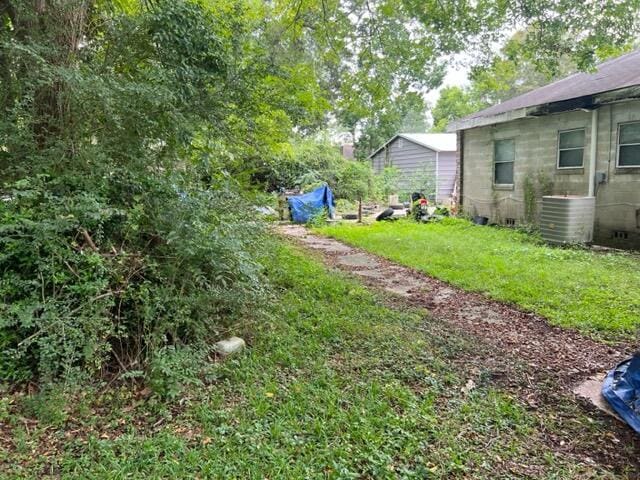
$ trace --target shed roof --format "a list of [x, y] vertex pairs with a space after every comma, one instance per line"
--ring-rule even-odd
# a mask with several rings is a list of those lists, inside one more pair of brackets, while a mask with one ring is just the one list
[[507, 114], [516, 110], [570, 100], [625, 88], [640, 85], [640, 49], [607, 61], [597, 66], [594, 73], [579, 72], [554, 82], [470, 115], [453, 124], [460, 129], [464, 128], [475, 119], [488, 119], [492, 117], [501, 116], [506, 120], [511, 118]]
[[391, 143], [397, 138], [400, 137], [408, 140], [414, 143], [438, 152], [449, 151], [456, 151], [457, 147], [456, 142], [456, 135], [452, 133], [400, 133], [393, 137], [368, 156], [370, 158], [377, 154], [381, 150]]

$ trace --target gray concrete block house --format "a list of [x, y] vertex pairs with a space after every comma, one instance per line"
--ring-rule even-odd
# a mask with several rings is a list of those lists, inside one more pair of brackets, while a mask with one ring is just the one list
[[396, 135], [371, 154], [368, 158], [371, 162], [375, 173], [380, 173], [386, 166], [394, 166], [400, 171], [398, 182], [399, 193], [409, 194], [417, 190], [423, 191], [426, 183], [431, 184], [429, 188], [439, 203], [447, 204], [451, 202], [455, 183], [456, 171], [456, 135], [444, 133], [402, 133]]
[[457, 132], [458, 152], [458, 195], [461, 209], [468, 214], [486, 216], [493, 222], [511, 225], [530, 221], [539, 222], [547, 199], [576, 198], [590, 200], [582, 205], [591, 204], [592, 237], [594, 242], [626, 248], [640, 249], [640, 51], [635, 51], [599, 65], [594, 73], [578, 73], [471, 115], [452, 124], [448, 130]]

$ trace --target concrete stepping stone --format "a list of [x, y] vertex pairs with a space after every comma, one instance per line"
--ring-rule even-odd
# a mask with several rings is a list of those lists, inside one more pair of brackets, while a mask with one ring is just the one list
[[360, 253], [353, 254], [345, 255], [339, 257], [338, 262], [339, 264], [348, 266], [357, 267], [362, 267], [373, 268], [379, 266], [379, 263], [371, 256], [366, 254]]
[[468, 319], [474, 322], [481, 322], [491, 324], [504, 324], [505, 320], [501, 314], [497, 312], [487, 308], [484, 306], [479, 307], [472, 307], [465, 309], [462, 313], [463, 317]]
[[353, 273], [360, 276], [377, 279], [384, 279], [386, 275], [382, 272], [377, 270], [357, 270], [353, 272]]
[[338, 242], [328, 240], [326, 241], [318, 241], [320, 240], [312, 241], [308, 241], [307, 242], [305, 238], [305, 242], [310, 248], [327, 252], [334, 253], [347, 253], [352, 251], [352, 248]]
[[623, 421], [612, 408], [602, 394], [601, 391], [605, 375], [593, 377], [588, 379], [574, 388], [573, 393], [579, 397], [587, 400], [597, 408], [603, 412], [616, 418], [621, 421]]
[[436, 292], [432, 298], [432, 304], [439, 305], [444, 303], [448, 303], [451, 298], [455, 296], [456, 292], [452, 289], [446, 288], [439, 288]]

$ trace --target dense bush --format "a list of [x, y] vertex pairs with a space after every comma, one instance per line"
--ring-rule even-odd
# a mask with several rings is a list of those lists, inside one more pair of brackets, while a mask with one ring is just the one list
[[336, 146], [331, 143], [328, 138], [311, 138], [297, 138], [292, 140], [290, 146], [273, 159], [271, 163], [266, 163], [260, 172], [256, 174], [255, 179], [263, 183], [267, 190], [276, 190], [280, 188], [287, 188], [299, 187], [307, 191], [326, 182], [332, 188], [336, 187], [338, 173], [352, 161], [343, 158]]
[[59, 181], [42, 177], [14, 184], [9, 197], [0, 204], [0, 269], [3, 273], [0, 285], [0, 329], [4, 344], [0, 375], [5, 378], [21, 379], [30, 373], [49, 379], [82, 371], [91, 372], [112, 364], [127, 369], [141, 369], [165, 346], [199, 343], [215, 338], [223, 327], [248, 312], [259, 301], [262, 290], [259, 267], [252, 259], [253, 246], [261, 233], [261, 227], [243, 213], [241, 198], [224, 185], [204, 190], [189, 189], [162, 178], [148, 179], [142, 195], [126, 206], [113, 197], [134, 186], [115, 180], [103, 192], [67, 191], [62, 195], [56, 192], [64, 186]]
[[[124, 11], [109, 2], [71, 2], [45, 2], [40, 10], [28, 2], [9, 2], [10, 10], [0, 9], [0, 70], [2, 115], [0, 119], [0, 301], [0, 381], [38, 380], [45, 382], [126, 371], [129, 376], [144, 375], [159, 392], [170, 397], [176, 391], [163, 366], [183, 364], [182, 348], [194, 350], [216, 338], [237, 319], [253, 317], [265, 293], [259, 266], [254, 260], [257, 246], [264, 249], [263, 230], [242, 191], [242, 178], [234, 174], [244, 143], [235, 141], [235, 133], [271, 116], [261, 77], [253, 68], [242, 69], [238, 64], [262, 64], [241, 59], [244, 42], [255, 42], [242, 11], [224, 1], [208, 3], [158, 0]], [[247, 47], [248, 55], [262, 56], [262, 50]], [[280, 119], [283, 110], [272, 114]], [[253, 101], [259, 94], [263, 103]]]

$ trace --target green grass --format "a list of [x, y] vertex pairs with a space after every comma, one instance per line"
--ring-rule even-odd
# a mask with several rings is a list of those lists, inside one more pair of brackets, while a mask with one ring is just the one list
[[322, 228], [320, 232], [421, 271], [467, 290], [481, 292], [495, 299], [516, 304], [524, 309], [545, 316], [551, 323], [565, 327], [574, 327], [606, 339], [615, 339], [634, 334], [640, 325], [640, 261], [637, 255], [614, 253], [598, 253], [576, 248], [552, 248], [524, 233], [504, 228], [483, 227], [475, 226], [463, 220], [450, 219], [437, 224], [419, 224], [408, 221], [390, 223], [382, 222], [367, 226], [341, 224]]
[[[583, 465], [568, 455], [554, 453], [542, 441], [554, 427], [552, 417], [539, 418], [526, 411], [515, 399], [493, 389], [480, 373], [470, 373], [452, 361], [479, 348], [425, 320], [425, 312], [390, 310], [360, 284], [343, 276], [326, 272], [318, 262], [292, 248], [281, 248], [270, 261], [269, 273], [279, 292], [267, 316], [251, 327], [249, 351], [211, 366], [207, 384], [190, 392], [178, 408], [140, 398], [126, 386], [99, 396], [81, 395], [71, 402], [65, 415], [35, 424], [25, 419], [20, 406], [35, 400], [9, 396], [0, 401], [0, 423], [11, 425], [11, 440], [0, 441], [0, 474], [7, 478], [81, 478], [85, 479], [162, 478], [298, 479], [307, 478], [349, 479], [354, 478], [512, 478], [529, 474], [539, 478], [598, 478], [606, 474], [595, 465]], [[599, 438], [601, 425], [578, 415], [570, 424]], [[465, 393], [462, 388], [474, 377], [478, 387]]]

